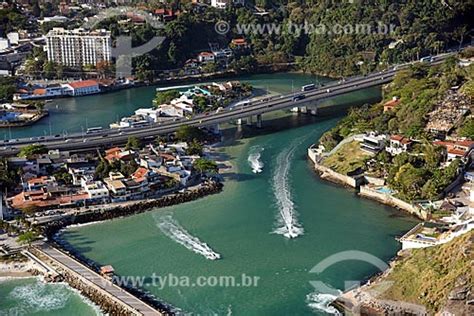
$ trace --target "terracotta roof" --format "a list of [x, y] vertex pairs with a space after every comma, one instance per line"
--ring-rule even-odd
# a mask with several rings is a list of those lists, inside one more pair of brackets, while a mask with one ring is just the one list
[[45, 95], [46, 93], [46, 89], [41, 88], [39, 89], [35, 89], [33, 90], [33, 94], [38, 95]]
[[27, 181], [29, 185], [30, 184], [42, 184], [46, 182], [49, 178], [48, 176], [40, 176], [42, 177], [34, 178], [33, 178]]
[[439, 141], [434, 141], [433, 144], [435, 145], [447, 147], [454, 146], [454, 143], [453, 142]]
[[472, 146], [474, 146], [474, 141], [466, 140], [462, 141], [459, 141], [455, 142], [455, 145], [459, 146], [468, 147], [468, 148]]
[[201, 56], [214, 56], [212, 53], [208, 52], [202, 52], [198, 55]]
[[68, 204], [73, 202], [78, 201], [84, 200], [88, 198], [88, 194], [79, 194], [63, 196], [55, 198], [50, 198], [47, 194], [31, 196], [26, 192], [22, 192], [11, 199], [11, 203], [14, 208], [24, 208], [30, 206], [36, 206], [42, 208], [58, 206], [62, 204]]
[[137, 179], [144, 178], [148, 171], [147, 169], [143, 167], [139, 167], [132, 175], [132, 178]]
[[96, 81], [92, 80], [85, 80], [83, 81], [77, 81], [69, 83], [70, 86], [75, 89], [83, 88], [88, 87], [97, 86], [98, 84]]
[[458, 156], [465, 156], [463, 155], [467, 152], [465, 150], [455, 149], [456, 148], [454, 148], [448, 149], [447, 153], [452, 154]]
[[403, 144], [408, 144], [412, 142], [410, 139], [403, 137], [405, 136], [397, 135], [393, 135], [389, 138], [392, 140], [397, 141]]
[[112, 154], [114, 153], [121, 152], [121, 149], [118, 147], [115, 147], [105, 150], [106, 155]]
[[245, 39], [243, 38], [236, 38], [238, 39], [234, 39], [232, 40], [232, 44], [237, 45], [246, 45], [247, 43]]
[[399, 104], [400, 102], [400, 100], [398, 99], [394, 99], [390, 100], [385, 103], [384, 102], [384, 107], [393, 107]]
[[114, 273], [114, 268], [110, 265], [105, 265], [107, 266], [103, 266], [100, 268], [100, 272], [104, 274]]
[[390, 138], [391, 140], [400, 141], [404, 138], [403, 136], [399, 135], [392, 135]]

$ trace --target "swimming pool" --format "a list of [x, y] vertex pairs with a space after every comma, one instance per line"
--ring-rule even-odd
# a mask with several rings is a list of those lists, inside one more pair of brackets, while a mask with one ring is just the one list
[[0, 121], [8, 121], [6, 122], [16, 121], [20, 113], [16, 112], [0, 112]]
[[381, 188], [377, 188], [376, 191], [380, 193], [386, 194], [390, 194], [390, 195], [394, 193], [395, 192], [390, 189], [391, 188], [385, 187], [379, 187]]

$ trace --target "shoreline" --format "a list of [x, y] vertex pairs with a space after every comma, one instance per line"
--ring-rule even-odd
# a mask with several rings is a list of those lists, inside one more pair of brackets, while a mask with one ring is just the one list
[[37, 115], [32, 119], [31, 120], [18, 123], [14, 123], [0, 124], [0, 129], [5, 128], [11, 128], [24, 127], [33, 125], [44, 118], [50, 115], [48, 111], [46, 111], [42, 113], [38, 115]]
[[[391, 207], [400, 211], [404, 214], [413, 216], [421, 221], [427, 221], [427, 215], [423, 214], [420, 210], [416, 210], [412, 205], [407, 202], [397, 199], [393, 197], [389, 198], [385, 197], [379, 197], [374, 194], [369, 194], [370, 189], [363, 188], [360, 184], [364, 177], [354, 178], [338, 173], [335, 171], [320, 164], [309, 155], [307, 156], [310, 160], [312, 167], [320, 179], [330, 182], [336, 185], [351, 189], [356, 193], [358, 197], [374, 201], [383, 205]], [[395, 202], [396, 199], [398, 203]]]

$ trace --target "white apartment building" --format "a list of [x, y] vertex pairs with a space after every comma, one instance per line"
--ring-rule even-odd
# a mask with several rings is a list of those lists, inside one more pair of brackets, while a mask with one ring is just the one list
[[62, 28], [53, 28], [46, 36], [46, 44], [45, 49], [47, 53], [48, 60], [54, 62], [68, 66], [74, 66], [97, 65], [97, 63], [102, 61], [111, 62], [111, 35], [110, 31], [103, 30], [89, 31], [82, 29], [66, 30]]

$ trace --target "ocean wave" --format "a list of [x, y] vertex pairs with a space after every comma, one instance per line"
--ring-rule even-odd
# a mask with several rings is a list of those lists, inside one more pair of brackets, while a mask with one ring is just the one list
[[306, 298], [307, 303], [310, 308], [316, 311], [322, 311], [328, 314], [338, 315], [342, 315], [336, 308], [330, 305], [337, 297], [336, 295], [320, 293], [313, 292], [313, 293], [308, 294]]
[[29, 284], [15, 287], [9, 294], [9, 297], [20, 302], [21, 309], [28, 310], [29, 313], [35, 313], [43, 311], [48, 311], [61, 309], [65, 307], [72, 294], [72, 292], [67, 289], [67, 285], [63, 284], [56, 284], [53, 286], [40, 282]]
[[253, 173], [261, 173], [263, 170], [264, 165], [262, 161], [261, 160], [261, 155], [264, 149], [263, 147], [257, 145], [251, 147], [249, 153], [248, 159], [247, 159]]
[[168, 237], [192, 251], [196, 253], [201, 255], [210, 260], [216, 260], [221, 258], [221, 255], [211, 249], [208, 245], [197, 238], [198, 237], [193, 236], [187, 231], [175, 220], [169, 215], [161, 216], [153, 215], [159, 229]]
[[279, 154], [276, 159], [276, 164], [272, 180], [272, 188], [278, 210], [279, 210], [277, 218], [277, 227], [274, 231], [274, 233], [280, 234], [288, 238], [295, 238], [304, 233], [302, 226], [298, 222], [295, 204], [294, 205], [289, 179], [289, 173], [291, 166], [291, 161], [293, 158], [296, 148], [303, 142], [304, 138], [299, 138], [294, 141]]

